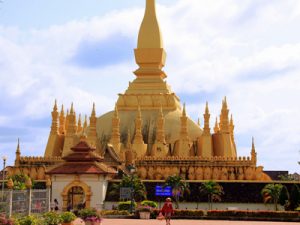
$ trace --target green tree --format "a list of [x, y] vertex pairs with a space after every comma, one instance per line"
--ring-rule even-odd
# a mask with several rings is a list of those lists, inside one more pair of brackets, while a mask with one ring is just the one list
[[283, 187], [280, 193], [279, 197], [279, 201], [278, 201], [280, 205], [284, 206], [285, 209], [288, 209], [290, 204], [290, 198], [289, 193], [285, 185], [283, 185]]
[[183, 197], [184, 193], [189, 193], [189, 187], [188, 183], [184, 182], [181, 177], [177, 175], [172, 175], [174, 176], [169, 176], [165, 181], [165, 185], [163, 186], [171, 186], [172, 190], [172, 196], [174, 197], [175, 203], [175, 208], [178, 209], [179, 209], [179, 203], [180, 197]]
[[290, 204], [289, 206], [290, 210], [294, 210], [299, 206], [300, 202], [300, 193], [299, 186], [295, 184], [292, 187], [290, 194]]
[[271, 202], [275, 205], [274, 206], [275, 211], [279, 210], [278, 209], [278, 203], [280, 194], [283, 187], [283, 185], [281, 184], [268, 184], [262, 189], [261, 193], [263, 197], [264, 203]]
[[[14, 184], [14, 185], [13, 189], [16, 190], [25, 190], [26, 188], [26, 180], [29, 179], [30, 179], [27, 175], [21, 174], [17, 175], [13, 175], [9, 177], [8, 178], [8, 179], [11, 178]], [[34, 181], [32, 181], [32, 187], [34, 187]]]
[[221, 185], [214, 181], [208, 181], [203, 183], [202, 183], [200, 187], [199, 186], [199, 190], [202, 195], [206, 195], [208, 200], [208, 209], [210, 210], [212, 209], [212, 205], [214, 201], [221, 201], [221, 197], [224, 193], [223, 188]]
[[113, 184], [112, 189], [110, 192], [110, 194], [115, 195], [119, 195], [121, 186], [122, 187], [126, 187], [133, 188], [133, 197], [135, 201], [140, 201], [146, 199], [146, 190], [145, 186], [138, 177], [138, 176], [135, 175], [131, 176], [127, 175], [123, 175], [121, 182], [118, 184]]

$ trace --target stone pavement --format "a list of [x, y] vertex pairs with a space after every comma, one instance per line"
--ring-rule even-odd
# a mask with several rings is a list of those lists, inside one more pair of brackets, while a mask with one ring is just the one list
[[[170, 225], [289, 225], [300, 224], [297, 222], [275, 222], [253, 221], [231, 221], [211, 220], [172, 220]], [[165, 225], [165, 221], [161, 221], [152, 219], [152, 220], [130, 219], [108, 219], [104, 218], [101, 225]], [[85, 225], [83, 224], [85, 223], [78, 220], [73, 224], [76, 225]]]

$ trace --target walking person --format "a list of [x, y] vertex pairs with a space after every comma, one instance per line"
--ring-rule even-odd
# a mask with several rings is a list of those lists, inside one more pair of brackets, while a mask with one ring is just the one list
[[170, 223], [171, 217], [174, 212], [172, 204], [172, 202], [171, 198], [166, 198], [166, 200], [161, 210], [161, 211], [164, 216], [166, 221], [166, 225], [170, 225]]
[[58, 212], [59, 208], [59, 204], [57, 199], [54, 199], [54, 205], [55, 207], [54, 208], [55, 212]]

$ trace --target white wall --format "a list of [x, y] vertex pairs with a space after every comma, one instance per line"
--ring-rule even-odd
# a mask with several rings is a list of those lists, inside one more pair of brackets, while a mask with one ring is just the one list
[[[91, 207], [95, 208], [102, 209], [104, 200], [105, 199], [108, 183], [108, 182], [104, 176], [92, 175], [80, 175], [79, 178], [81, 181], [88, 185], [91, 189], [92, 196], [91, 197]], [[52, 198], [51, 202], [53, 202], [55, 198], [56, 199], [58, 200], [60, 206], [59, 207], [61, 210], [63, 201], [62, 196], [63, 189], [72, 182], [74, 181], [75, 177], [75, 175], [55, 175], [53, 176], [52, 177]]]

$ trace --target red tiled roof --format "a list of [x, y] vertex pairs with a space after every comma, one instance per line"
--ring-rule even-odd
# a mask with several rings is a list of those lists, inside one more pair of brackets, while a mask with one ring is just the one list
[[46, 173], [49, 174], [113, 174], [117, 173], [117, 171], [105, 165], [101, 165], [92, 163], [93, 164], [81, 163], [64, 163], [64, 164], [52, 169]]

